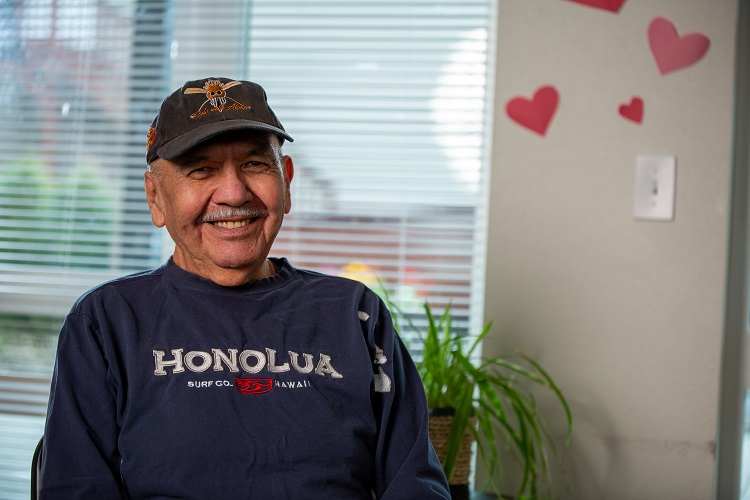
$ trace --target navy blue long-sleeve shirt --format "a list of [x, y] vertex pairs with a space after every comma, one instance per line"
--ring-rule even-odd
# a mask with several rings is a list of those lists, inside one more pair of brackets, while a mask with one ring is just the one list
[[42, 498], [169, 498], [222, 499], [259, 498], [411, 499], [450, 498], [446, 480], [428, 437], [427, 407], [419, 375], [391, 323], [390, 314], [376, 294], [358, 282], [297, 269], [284, 259], [273, 259], [278, 271], [274, 276], [238, 287], [224, 287], [180, 269], [171, 261], [158, 269], [122, 278], [97, 287], [77, 300], [61, 330], [46, 425], [41, 478]]

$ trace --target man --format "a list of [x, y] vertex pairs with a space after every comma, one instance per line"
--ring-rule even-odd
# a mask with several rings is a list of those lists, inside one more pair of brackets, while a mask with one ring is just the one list
[[45, 433], [41, 478], [42, 498], [157, 498], [236, 499], [246, 498], [407, 499], [449, 498], [445, 477], [428, 438], [427, 409], [419, 375], [393, 328], [389, 313], [377, 296], [361, 283], [294, 268], [285, 258], [268, 258], [271, 246], [291, 205], [290, 186], [295, 171], [292, 160], [280, 152], [284, 140], [292, 141], [268, 105], [264, 90], [255, 83], [218, 78], [190, 82], [165, 99], [149, 133], [144, 189], [154, 225], [166, 228], [176, 244], [173, 257], [162, 267], [109, 282], [88, 292], [75, 303], [61, 330]]

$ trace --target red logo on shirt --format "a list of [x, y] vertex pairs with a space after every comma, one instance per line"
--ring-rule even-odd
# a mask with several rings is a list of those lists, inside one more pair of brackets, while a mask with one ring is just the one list
[[272, 379], [268, 378], [234, 378], [234, 385], [237, 390], [243, 394], [262, 394], [271, 391], [273, 387]]

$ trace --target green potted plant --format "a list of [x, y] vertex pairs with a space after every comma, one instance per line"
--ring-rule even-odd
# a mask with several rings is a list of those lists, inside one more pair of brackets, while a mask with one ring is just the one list
[[[457, 333], [453, 326], [453, 316], [450, 304], [439, 317], [435, 316], [429, 303], [423, 304], [427, 322], [423, 331], [417, 328], [411, 315], [406, 314], [395, 304], [387, 298], [397, 330], [400, 317], [404, 319], [419, 338], [422, 351], [414, 356], [425, 390], [430, 411], [430, 435], [439, 455], [455, 496], [468, 496], [468, 480], [456, 477], [457, 471], [466, 476], [467, 453], [470, 458], [472, 440], [477, 441], [477, 449], [490, 478], [501, 474], [501, 445], [519, 465], [521, 477], [516, 499], [535, 499], [540, 497], [540, 481], [549, 476], [549, 456], [559, 456], [559, 450], [535, 401], [532, 389], [538, 387], [551, 391], [565, 415], [567, 430], [564, 446], [568, 446], [572, 429], [572, 415], [565, 397], [553, 380], [536, 361], [519, 351], [489, 358], [475, 358], [478, 347], [492, 327], [491, 322], [474, 338]], [[446, 413], [451, 424], [433, 426], [433, 420], [444, 422]], [[502, 485], [493, 481], [494, 490], [499, 496]], [[434, 435], [442, 432], [440, 426], [448, 436]]]

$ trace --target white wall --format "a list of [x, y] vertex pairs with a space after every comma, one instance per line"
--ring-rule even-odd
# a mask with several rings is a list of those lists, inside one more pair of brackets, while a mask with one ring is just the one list
[[[571, 402], [575, 420], [574, 439], [566, 461], [568, 486], [563, 499], [707, 499], [712, 498], [722, 335], [731, 153], [736, 0], [626, 0], [618, 14], [563, 0], [500, 0], [487, 278], [486, 319], [496, 321], [492, 336], [485, 344], [485, 355], [494, 355], [516, 345], [538, 359], [557, 380]], [[634, 159], [640, 153], [672, 154], [677, 156], [676, 215], [672, 222], [647, 222], [633, 220]], [[671, 20], [681, 35], [699, 31], [710, 39], [710, 49], [700, 62], [661, 76], [648, 46], [647, 29], [655, 16]], [[505, 106], [512, 97], [529, 96], [541, 85], [555, 85], [562, 98], [545, 137], [517, 125], [506, 115]], [[646, 112], [640, 125], [619, 116], [618, 106], [636, 95], [643, 97]], [[559, 431], [561, 419], [553, 418], [552, 426]]]

